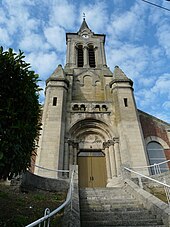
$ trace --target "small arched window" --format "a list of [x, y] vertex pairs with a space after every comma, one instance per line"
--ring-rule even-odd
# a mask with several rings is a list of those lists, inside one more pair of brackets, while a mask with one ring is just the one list
[[95, 107], [95, 111], [100, 111], [100, 105], [96, 105]]
[[106, 105], [102, 105], [102, 111], [107, 111], [107, 109], [108, 109]]
[[[153, 141], [147, 144], [147, 149], [148, 157], [150, 165], [157, 164], [161, 162], [167, 161], [166, 160], [166, 156], [165, 158], [164, 150], [161, 144], [157, 142]], [[167, 163], [163, 163], [165, 164], [160, 165], [161, 172], [164, 172], [168, 170], [168, 168]], [[151, 173], [154, 174], [155, 174], [154, 168], [151, 168]]]
[[84, 63], [83, 49], [83, 46], [82, 45], [78, 45], [77, 50], [77, 63], [78, 67], [83, 67]]
[[72, 108], [73, 111], [78, 111], [79, 109], [79, 107], [76, 103]]
[[85, 111], [86, 109], [85, 105], [83, 103], [80, 107], [81, 112], [82, 111]]
[[95, 66], [95, 56], [94, 47], [91, 45], [90, 44], [88, 48], [89, 60], [89, 66], [93, 68], [95, 68], [96, 64]]

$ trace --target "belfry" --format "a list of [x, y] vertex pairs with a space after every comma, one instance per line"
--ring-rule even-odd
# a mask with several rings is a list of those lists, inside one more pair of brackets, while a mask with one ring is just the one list
[[[159, 161], [164, 160], [170, 156], [170, 146], [168, 136], [167, 140], [156, 132], [152, 133], [152, 129], [148, 132], [145, 126], [147, 121], [152, 122], [159, 127], [163, 127], [166, 134], [167, 124], [137, 109], [133, 92], [133, 83], [117, 65], [112, 73], [107, 64], [105, 50], [105, 34], [96, 34], [90, 30], [84, 18], [78, 33], [66, 33], [67, 50], [66, 57], [66, 64], [64, 69], [60, 64], [46, 81], [46, 86], [45, 93], [46, 97], [43, 109], [42, 122], [42, 128], [36, 160], [36, 165], [55, 170], [69, 170], [70, 165], [78, 165], [79, 183], [79, 187], [115, 187], [119, 182], [122, 175], [123, 167], [129, 167], [146, 166], [152, 163], [154, 158], [149, 151], [148, 144], [156, 143], [161, 146], [159, 154]], [[59, 177], [61, 173], [52, 172], [42, 173], [40, 168], [34, 172], [40, 176], [49, 177]], [[150, 174], [146, 168], [143, 173], [146, 175]]]

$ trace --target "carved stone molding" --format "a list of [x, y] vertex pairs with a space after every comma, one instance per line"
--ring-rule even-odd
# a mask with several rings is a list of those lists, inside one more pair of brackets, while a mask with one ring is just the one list
[[115, 143], [119, 143], [119, 138], [118, 137], [114, 137], [113, 140], [108, 140], [107, 142], [103, 142], [103, 149], [108, 148], [113, 145], [113, 147]]
[[78, 145], [80, 145], [76, 142], [72, 140], [68, 139], [67, 141], [68, 145], [70, 145], [74, 147], [74, 148], [78, 148]]
[[119, 138], [118, 137], [114, 137], [113, 139], [114, 143], [119, 143]]

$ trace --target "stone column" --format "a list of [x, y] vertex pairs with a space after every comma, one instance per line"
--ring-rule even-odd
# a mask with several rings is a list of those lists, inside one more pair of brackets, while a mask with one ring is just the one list
[[69, 146], [69, 164], [72, 165], [73, 165], [73, 143], [74, 142], [70, 141]]
[[104, 42], [101, 42], [101, 46], [100, 44], [101, 48], [102, 61], [104, 67], [105, 65], [106, 67], [106, 57], [104, 47]]
[[67, 66], [70, 62], [70, 44], [71, 40], [69, 38], [67, 41], [67, 49], [66, 60], [66, 64]]
[[109, 147], [109, 155], [111, 166], [112, 178], [117, 176], [116, 166], [115, 155], [114, 149], [113, 145], [114, 145], [113, 141], [109, 141], [110, 146]]
[[95, 64], [97, 68], [99, 65], [99, 57], [98, 48], [96, 47], [94, 47], [94, 51], [95, 59]]
[[83, 47], [83, 51], [84, 65], [82, 66], [87, 67], [89, 66], [88, 55], [88, 47], [86, 46]]
[[117, 175], [120, 176], [121, 174], [121, 159], [119, 145], [119, 139], [117, 138], [112, 139], [114, 140], [114, 144], [115, 156], [117, 171]]
[[[67, 140], [65, 143], [64, 159], [64, 170], [69, 170], [69, 148]], [[63, 174], [66, 176], [68, 176], [68, 173]]]
[[105, 149], [106, 163], [107, 177], [108, 181], [112, 178], [111, 169], [110, 163], [109, 152], [109, 148], [106, 144]]
[[77, 165], [77, 152], [78, 144], [76, 144], [78, 143], [74, 144], [74, 150], [73, 161], [74, 165]]

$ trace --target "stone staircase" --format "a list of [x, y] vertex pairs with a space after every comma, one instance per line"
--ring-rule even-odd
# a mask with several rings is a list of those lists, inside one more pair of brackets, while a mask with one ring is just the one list
[[88, 188], [84, 189], [79, 189], [80, 203], [81, 227], [93, 227], [98, 226], [96, 227], [105, 226], [130, 226], [128, 227], [139, 226], [143, 227], [146, 226], [153, 226], [157, 227], [160, 226], [164, 226], [162, 220], [143, 207], [141, 204], [130, 195], [129, 195], [121, 188]]

